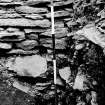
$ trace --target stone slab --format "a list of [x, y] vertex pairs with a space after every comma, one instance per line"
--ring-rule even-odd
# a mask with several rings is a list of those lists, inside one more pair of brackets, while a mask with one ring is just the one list
[[[70, 15], [71, 17], [70, 12], [63, 10], [59, 10], [61, 11], [57, 11], [54, 13], [54, 17], [57, 18], [69, 16], [70, 18]], [[47, 14], [44, 15], [48, 18], [51, 18], [51, 13], [49, 13]]]
[[28, 14], [32, 14], [39, 13], [37, 14], [42, 13], [47, 13], [48, 12], [47, 8], [39, 8], [27, 6], [18, 6], [20, 7], [16, 7], [15, 10], [20, 13]]
[[6, 53], [8, 54], [12, 55], [10, 54], [15, 55], [33, 55], [38, 53], [40, 51], [37, 50], [25, 51], [21, 49], [13, 49], [10, 51]]
[[25, 37], [25, 36], [24, 32], [19, 31], [15, 32], [13, 32], [1, 31], [0, 34], [0, 41], [20, 41], [24, 39]]
[[[67, 36], [68, 32], [68, 29], [66, 28], [56, 28], [55, 31], [55, 37], [58, 38], [62, 38], [66, 36]], [[47, 29], [49, 30], [46, 30], [46, 32], [40, 34], [40, 37], [42, 35], [52, 37], [51, 33], [51, 29]]]
[[38, 42], [34, 40], [24, 40], [26, 41], [22, 41], [21, 43], [16, 43], [16, 45], [17, 47], [22, 49], [25, 50], [31, 50], [37, 46], [38, 46]]
[[34, 21], [29, 19], [21, 18], [17, 19], [0, 19], [0, 26], [11, 26], [15, 27], [13, 26], [18, 27], [41, 27], [45, 28], [50, 27], [51, 24], [49, 20], [46, 19], [42, 20], [34, 20]]
[[14, 70], [12, 71], [17, 72], [17, 75], [24, 76], [28, 76], [37, 77], [46, 72], [47, 68], [47, 63], [46, 58], [39, 55], [33, 55], [31, 56], [24, 56], [26, 57], [19, 56], [13, 59], [14, 58], [9, 58], [6, 64], [6, 67], [8, 67], [8, 70]]
[[0, 42], [0, 49], [8, 50], [12, 48], [12, 45], [7, 43], [4, 43]]

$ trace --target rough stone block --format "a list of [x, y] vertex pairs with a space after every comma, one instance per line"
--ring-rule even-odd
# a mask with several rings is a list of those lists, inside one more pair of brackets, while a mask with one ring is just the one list
[[61, 38], [63, 39], [56, 39], [55, 42], [55, 48], [58, 49], [63, 49], [61, 50], [65, 49], [66, 44], [65, 39], [66, 38]]
[[69, 83], [70, 82], [69, 79], [71, 75], [71, 71], [70, 67], [65, 67], [61, 69], [59, 69], [59, 73], [62, 78], [67, 82], [65, 83]]

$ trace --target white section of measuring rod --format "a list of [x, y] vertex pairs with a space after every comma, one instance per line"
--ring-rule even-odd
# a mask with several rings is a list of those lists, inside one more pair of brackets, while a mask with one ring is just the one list
[[51, 5], [51, 17], [52, 29], [52, 34], [56, 33], [55, 32], [54, 25], [54, 7], [55, 6]]
[[58, 83], [57, 82], [57, 78], [56, 69], [56, 60], [53, 60], [53, 64], [54, 72], [54, 84]]

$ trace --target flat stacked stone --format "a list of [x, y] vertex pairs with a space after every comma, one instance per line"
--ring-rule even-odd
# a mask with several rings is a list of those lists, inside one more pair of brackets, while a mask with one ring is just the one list
[[8, 18], [12, 19], [17, 18], [21, 18], [22, 16], [20, 14], [16, 13], [13, 13], [9, 14], [4, 14], [0, 15], [0, 19], [8, 19]]
[[40, 20], [44, 19], [44, 17], [38, 14], [27, 14], [26, 13], [25, 18], [35, 20]]
[[0, 31], [4, 31], [4, 28], [0, 27]]
[[47, 4], [51, 2], [48, 0], [29, 0], [25, 3], [28, 5], [32, 5], [30, 6], [34, 5], [41, 4]]
[[15, 9], [13, 8], [8, 8], [2, 7], [0, 10], [0, 14], [2, 14], [2, 15], [7, 13], [8, 14], [16, 13]]
[[0, 2], [3, 2], [10, 3], [14, 0], [0, 0]]
[[20, 13], [29, 14], [34, 14], [47, 13], [48, 12], [47, 8], [39, 8], [26, 6], [18, 6], [20, 7], [15, 7], [16, 12]]
[[24, 50], [30, 50], [35, 49], [36, 46], [38, 46], [38, 42], [34, 40], [26, 40], [19, 43], [16, 43], [17, 48], [20, 48]]
[[3, 31], [1, 31], [0, 34], [0, 41], [20, 41], [25, 39], [25, 35], [24, 32], [21, 31], [9, 32], [5, 30]]
[[[58, 38], [66, 37], [68, 33], [68, 29], [66, 28], [56, 28], [55, 31], [55, 37]], [[42, 35], [52, 37], [51, 33], [51, 29], [47, 29], [46, 32], [40, 34], [40, 37]]]
[[13, 49], [12, 48], [12, 44], [6, 43], [4, 43], [0, 42], [0, 49], [7, 50]]
[[[54, 17], [57, 18], [61, 18], [66, 17], [68, 17], [66, 16], [71, 17], [70, 14], [70, 12], [63, 10], [59, 10], [61, 11], [57, 11], [53, 12], [55, 13]], [[51, 18], [51, 13], [47, 13], [49, 14], [45, 14], [46, 18]]]
[[0, 9], [0, 15], [3, 14], [7, 13], [6, 12], [4, 9]]
[[77, 26], [79, 24], [76, 22], [71, 20], [67, 22], [66, 23], [69, 28], [70, 28], [74, 26]]
[[[62, 0], [59, 1], [54, 3], [55, 8], [56, 7], [60, 7], [69, 5], [73, 4], [73, 1], [75, 0], [71, 0], [61, 1]], [[49, 6], [50, 6], [50, 5], [49, 4]]]
[[20, 49], [12, 49], [12, 50], [6, 53], [6, 54], [11, 55], [25, 55], [25, 56], [29, 55], [33, 55], [38, 54], [39, 50], [34, 49], [36, 50], [27, 51]]
[[36, 29], [26, 28], [28, 29], [24, 29], [24, 30], [26, 34], [33, 33], [38, 33], [45, 32], [47, 30], [45, 29]]
[[6, 8], [1, 8], [0, 13], [0, 19], [15, 18], [20, 18], [21, 16], [21, 15], [17, 13], [14, 9], [10, 8], [4, 9]]
[[66, 45], [65, 38], [60, 38], [62, 39], [56, 39], [55, 42], [55, 48], [60, 50], [64, 50], [66, 47]]
[[27, 39], [32, 40], [38, 40], [38, 38], [39, 38], [37, 33], [30, 33], [26, 35]]
[[[65, 39], [66, 38], [59, 38], [61, 39], [56, 39], [55, 42], [55, 49], [61, 49], [61, 50], [65, 49], [66, 44]], [[40, 43], [44, 46], [48, 48], [51, 48], [52, 50], [53, 46], [52, 39], [46, 39], [42, 38], [44, 39], [40, 39]]]
[[57, 28], [64, 28], [64, 22], [62, 21], [56, 21], [55, 24], [54, 28], [56, 29]]
[[4, 7], [11, 6], [19, 6], [23, 5], [23, 2], [9, 2], [11, 3], [7, 2], [0, 2], [0, 6]]
[[0, 19], [0, 26], [5, 27], [3, 26], [8, 26], [12, 27], [10, 26], [15, 27], [31, 27], [29, 28], [34, 27], [39, 27], [46, 28], [51, 26], [49, 25], [51, 25], [49, 20], [46, 19], [42, 20], [37, 20], [33, 21], [28, 19], [22, 18], [18, 18], [20, 19]]
[[12, 32], [17, 32], [21, 30], [18, 28], [12, 27], [8, 27], [6, 30], [6, 31], [11, 33]]

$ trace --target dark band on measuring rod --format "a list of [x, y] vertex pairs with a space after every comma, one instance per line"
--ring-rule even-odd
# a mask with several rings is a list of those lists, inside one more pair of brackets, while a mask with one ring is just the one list
[[53, 58], [55, 61], [56, 57], [55, 46], [55, 34], [52, 34], [52, 38], [53, 48]]

